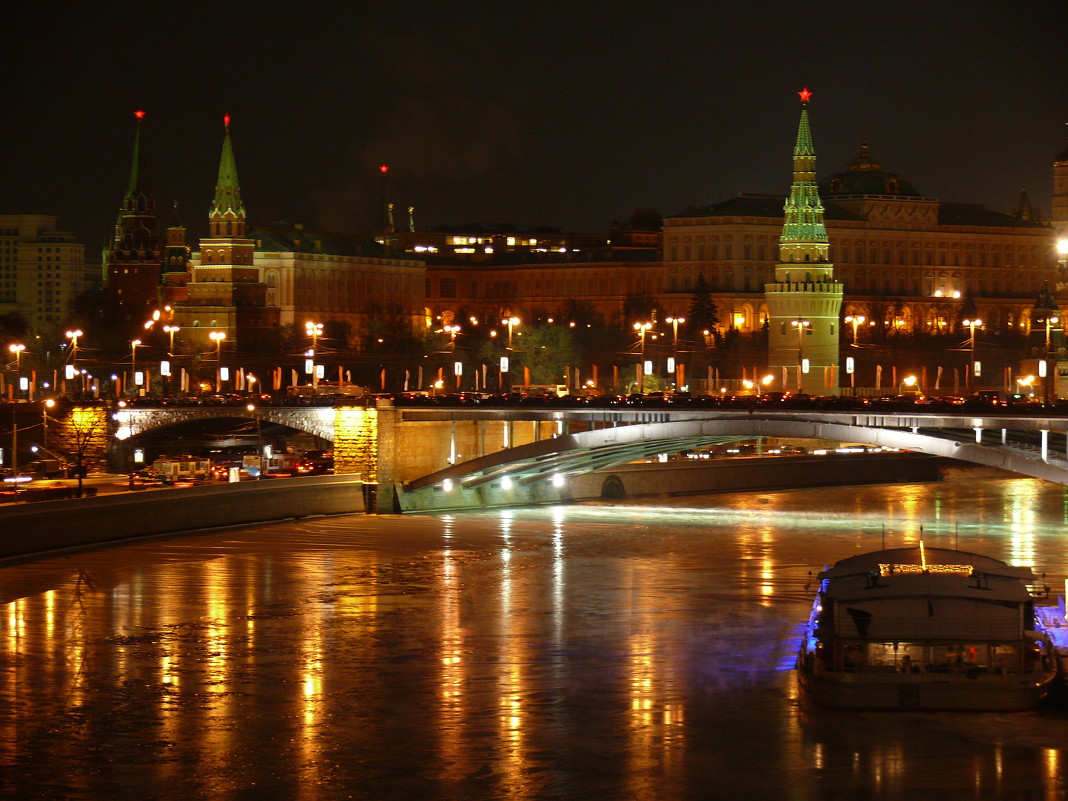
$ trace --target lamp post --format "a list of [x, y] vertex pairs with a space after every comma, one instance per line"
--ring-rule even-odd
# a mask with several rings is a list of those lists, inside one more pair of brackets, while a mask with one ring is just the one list
[[805, 329], [811, 326], [811, 322], [806, 319], [795, 319], [791, 321], [791, 325], [797, 329], [798, 335], [798, 390], [800, 393], [803, 389], [802, 371], [803, 373], [803, 338]]
[[858, 326], [863, 324], [866, 320], [865, 315], [847, 315], [844, 319], [846, 323], [850, 323], [852, 327], [852, 343], [853, 347], [857, 347]]
[[260, 468], [257, 476], [257, 480], [262, 479], [264, 473], [266, 468], [262, 443], [261, 420], [260, 416], [256, 411], [256, 406], [250, 402], [246, 407], [249, 412], [254, 414], [257, 425], [257, 451]]
[[50, 398], [44, 400], [42, 403], [42, 441], [45, 448], [47, 448], [48, 442], [48, 409], [53, 408], [55, 404], [55, 400]]
[[222, 331], [213, 331], [209, 333], [209, 338], [215, 342], [217, 354], [217, 375], [216, 390], [220, 394], [222, 389], [221, 384], [222, 379], [221, 360], [221, 346], [223, 341], [227, 336], [226, 332]]
[[962, 320], [962, 324], [969, 329], [969, 340], [970, 368], [968, 373], [969, 377], [969, 388], [971, 385], [970, 379], [975, 369], [975, 329], [982, 326], [982, 320], [977, 318], [975, 319], [966, 319]]
[[502, 325], [507, 325], [508, 331], [508, 340], [507, 349], [512, 351], [513, 339], [513, 328], [521, 322], [519, 318], [514, 316], [511, 316], [501, 321]]
[[1053, 381], [1053, 363], [1051, 345], [1051, 326], [1056, 324], [1060, 321], [1058, 316], [1047, 316], [1045, 322], [1045, 360], [1046, 364], [1044, 386], [1044, 399], [1047, 404], [1050, 402], [1051, 394], [1051, 385]]
[[1058, 258], [1058, 268], [1062, 282], [1065, 278], [1066, 267], [1068, 269], [1068, 238], [1063, 237], [1057, 240], [1056, 247]]
[[71, 370], [74, 376], [74, 380], [77, 381], [77, 360], [78, 340], [84, 333], [79, 329], [75, 329], [66, 331], [66, 337], [71, 340], [71, 361], [70, 359]]
[[459, 325], [445, 325], [442, 329], [450, 335], [450, 349], [455, 353], [456, 346], [455, 342], [457, 334], [459, 333], [461, 329]]
[[685, 323], [686, 319], [682, 317], [669, 317], [665, 320], [673, 326], [673, 352], [677, 353], [678, 345], [678, 328], [679, 324]]
[[313, 390], [317, 388], [318, 380], [318, 372], [317, 365], [315, 364], [317, 348], [317, 341], [323, 332], [323, 323], [308, 321], [305, 325], [306, 334], [312, 339], [311, 357], [312, 361], [312, 382]]
[[15, 355], [16, 363], [16, 373], [21, 374], [21, 357], [22, 353], [25, 349], [25, 344], [11, 344], [9, 347], [9, 351]]
[[131, 382], [133, 386], [133, 393], [135, 396], [139, 395], [136, 366], [136, 348], [142, 344], [142, 341], [138, 339], [131, 340]]
[[167, 324], [163, 326], [163, 330], [167, 333], [169, 337], [168, 356], [173, 358], [174, 342], [174, 337], [177, 332], [181, 330], [179, 326]]

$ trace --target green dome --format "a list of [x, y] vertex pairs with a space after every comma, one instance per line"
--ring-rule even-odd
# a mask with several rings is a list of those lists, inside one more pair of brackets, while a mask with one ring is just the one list
[[824, 197], [855, 195], [875, 195], [905, 197], [921, 197], [920, 193], [907, 180], [900, 178], [897, 174], [885, 172], [869, 151], [867, 143], [862, 143], [860, 154], [848, 166], [846, 171], [828, 176], [819, 182], [819, 194]]

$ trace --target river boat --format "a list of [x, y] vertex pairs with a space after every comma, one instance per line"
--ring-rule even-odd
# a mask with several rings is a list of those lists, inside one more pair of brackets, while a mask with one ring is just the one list
[[800, 647], [797, 666], [801, 690], [808, 698], [822, 706], [870, 709], [977, 710], [1013, 711], [1034, 708], [1047, 693], [1057, 674], [1057, 660], [1053, 644], [1036, 611], [1035, 575], [1031, 568], [1013, 566], [993, 558], [952, 549], [926, 547], [922, 541], [915, 547], [882, 550], [842, 559], [819, 574], [819, 587]]

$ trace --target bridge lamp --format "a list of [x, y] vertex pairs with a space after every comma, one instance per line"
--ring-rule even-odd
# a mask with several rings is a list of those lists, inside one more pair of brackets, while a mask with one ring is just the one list
[[513, 482], [510, 476], [504, 475], [501, 480], [501, 488], [504, 490], [511, 490], [513, 487]]
[[454, 486], [452, 479], [443, 479], [442, 485], [443, 491], [447, 492], [451, 492]]
[[551, 478], [552, 485], [556, 488], [562, 488], [565, 484], [565, 479], [563, 475], [559, 473], [554, 473]]

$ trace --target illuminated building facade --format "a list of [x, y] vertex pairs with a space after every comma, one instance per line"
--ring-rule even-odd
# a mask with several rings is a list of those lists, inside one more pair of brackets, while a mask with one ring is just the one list
[[57, 217], [37, 214], [0, 215], [0, 313], [20, 313], [25, 317], [32, 331], [39, 334], [54, 334], [68, 322], [70, 303], [74, 297], [99, 285], [100, 266], [86, 263], [84, 245], [76, 241], [74, 234], [57, 230]]
[[425, 314], [425, 269], [423, 261], [388, 257], [389, 252], [374, 242], [305, 230], [301, 225], [275, 225], [257, 228], [249, 235], [255, 244], [254, 260], [266, 290], [266, 304], [279, 310], [279, 324], [303, 327], [307, 321], [348, 323], [354, 340], [348, 344], [357, 347], [373, 334], [411, 336], [421, 331]]

